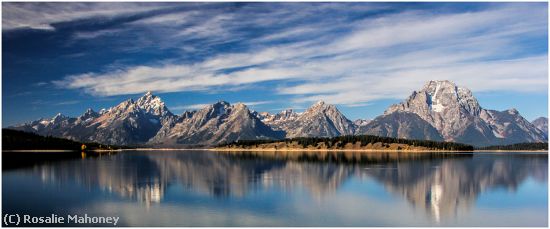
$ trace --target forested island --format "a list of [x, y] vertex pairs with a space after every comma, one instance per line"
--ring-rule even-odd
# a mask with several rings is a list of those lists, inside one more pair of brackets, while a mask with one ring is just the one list
[[305, 137], [293, 138], [281, 140], [241, 140], [234, 142], [219, 145], [213, 150], [369, 150], [392, 151], [473, 151], [474, 147], [469, 145], [450, 142], [442, 142], [423, 140], [417, 140], [403, 139], [365, 135], [349, 135], [330, 138]]

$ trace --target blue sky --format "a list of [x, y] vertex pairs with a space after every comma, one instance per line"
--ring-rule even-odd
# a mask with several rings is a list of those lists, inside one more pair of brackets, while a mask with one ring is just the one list
[[484, 108], [502, 110], [514, 107], [528, 120], [547, 115], [548, 91], [547, 3], [69, 3], [3, 3], [2, 10], [2, 77], [2, 126], [53, 116], [59, 112], [71, 116], [79, 116], [88, 106], [96, 110], [113, 106], [128, 98], [136, 98], [149, 90], [161, 97], [175, 114], [221, 100], [246, 103], [254, 110], [274, 113], [289, 107], [301, 111], [319, 99], [334, 104], [350, 119], [365, 118], [371, 119], [381, 114], [390, 105], [403, 100], [415, 90], [420, 90], [427, 80], [448, 79], [471, 89]]

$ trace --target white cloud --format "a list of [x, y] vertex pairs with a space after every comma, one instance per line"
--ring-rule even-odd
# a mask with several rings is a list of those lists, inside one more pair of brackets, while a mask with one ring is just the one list
[[[233, 53], [222, 53], [198, 62], [181, 64], [175, 63], [151, 66], [136, 66], [103, 73], [90, 73], [68, 76], [63, 80], [53, 82], [59, 86], [74, 89], [82, 89], [91, 94], [102, 96], [142, 93], [149, 90], [165, 92], [208, 90], [212, 88], [222, 90], [269, 81], [279, 81], [276, 93], [293, 95], [295, 103], [322, 100], [332, 103], [353, 106], [384, 98], [402, 98], [421, 87], [425, 81], [436, 79], [448, 79], [477, 91], [492, 91], [545, 92], [548, 84], [547, 54], [540, 53], [530, 54], [524, 52], [525, 46], [521, 41], [527, 38], [543, 37], [547, 34], [546, 8], [538, 5], [509, 4], [476, 12], [442, 14], [420, 11], [386, 15], [357, 22], [352, 25], [335, 23], [325, 30], [347, 28], [343, 33], [331, 34], [330, 40], [321, 35], [312, 40], [265, 47], [261, 45], [262, 38], [268, 41], [279, 38], [272, 33], [254, 40], [260, 44], [245, 52]], [[235, 26], [233, 13], [217, 16], [178, 33], [182, 36], [217, 40], [218, 35], [224, 39], [232, 35], [229, 31]], [[279, 33], [281, 37], [290, 37], [313, 31], [309, 25], [291, 27]]]
[[54, 30], [52, 24], [96, 17], [104, 17], [108, 18], [122, 15], [139, 13], [162, 8], [162, 5], [147, 3], [78, 3], [74, 2], [54, 3], [41, 3], [7, 2], [2, 4], [2, 24], [3, 30], [9, 30], [23, 28], [27, 28], [43, 30]]
[[274, 103], [271, 101], [250, 101], [248, 102], [236, 102], [238, 103], [242, 103], [248, 106], [254, 106], [267, 104]]
[[190, 23], [192, 22], [193, 17], [197, 16], [201, 13], [197, 11], [187, 11], [181, 12], [177, 12], [165, 14], [162, 14], [155, 16], [145, 18], [131, 22], [130, 24], [137, 25], [142, 25], [163, 26], [179, 26], [183, 24]]
[[39, 87], [43, 86], [48, 85], [48, 82], [41, 81], [41, 82], [34, 83], [33, 86]]
[[204, 108], [209, 105], [212, 105], [210, 104], [191, 104], [189, 105], [181, 105], [170, 107], [169, 109], [173, 111], [193, 110], [198, 110]]
[[202, 22], [195, 26], [191, 26], [184, 29], [175, 35], [176, 36], [185, 38], [189, 39], [210, 38], [218, 36], [223, 38], [227, 29], [228, 28], [223, 27], [228, 25], [225, 22], [233, 20], [234, 16], [231, 14], [220, 14], [212, 17]]
[[70, 100], [68, 101], [64, 101], [56, 103], [54, 104], [57, 105], [71, 105], [80, 103], [80, 101], [76, 100]]
[[[177, 105], [170, 107], [170, 110], [176, 111], [193, 110], [200, 110], [212, 104], [200, 103], [202, 104]], [[235, 102], [231, 104], [233, 104], [242, 103], [250, 107], [251, 106], [261, 105], [266, 104], [272, 103], [272, 101], [251, 101], [249, 102]]]
[[110, 36], [122, 33], [122, 32], [127, 31], [124, 29], [104, 29], [106, 30], [91, 31], [87, 31], [77, 32], [72, 36], [76, 39], [93, 39], [99, 37], [106, 36]]

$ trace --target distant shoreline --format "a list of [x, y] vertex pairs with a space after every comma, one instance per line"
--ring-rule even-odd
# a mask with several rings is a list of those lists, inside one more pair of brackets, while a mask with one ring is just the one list
[[110, 152], [133, 151], [181, 151], [196, 150], [194, 151], [201, 150], [206, 151], [211, 150], [208, 148], [129, 148], [125, 149], [103, 149], [83, 150], [85, 151], [77, 150], [55, 149], [30, 149], [8, 150], [2, 150], [2, 152], [33, 152], [38, 153], [42, 152], [46, 153], [53, 152], [91, 152], [106, 153]]
[[129, 148], [127, 149], [113, 149], [109, 150], [105, 149], [99, 149], [80, 151], [82, 150], [75, 150], [53, 149], [43, 149], [45, 150], [37, 149], [32, 149], [10, 150], [2, 150], [2, 152], [34, 152], [38, 153], [42, 152], [46, 153], [53, 152], [93, 152], [104, 153], [111, 152], [132, 151], [137, 151], [141, 150], [146, 151], [176, 151], [197, 150], [207, 150], [209, 149], [201, 148], [195, 148], [197, 149], [189, 148], [184, 148], [186, 149], [178, 148]]
[[264, 149], [250, 149], [228, 148], [210, 148], [209, 151], [255, 151], [278, 152], [302, 152], [306, 151], [311, 152], [399, 152], [412, 153], [433, 152], [474, 152], [472, 151], [463, 151], [441, 150], [407, 150], [385, 149]]
[[462, 151], [444, 150], [397, 150], [391, 149], [387, 150], [381, 149], [232, 149], [222, 148], [224, 149], [216, 148], [210, 148], [209, 151], [252, 151], [281, 152], [293, 151], [300, 152], [306, 151], [315, 152], [339, 152], [337, 151], [344, 152], [400, 152], [409, 153], [435, 152], [439, 152], [443, 153], [447, 152], [452, 153], [463, 153], [468, 152], [466, 153], [479, 152], [544, 152], [548, 153], [548, 150], [478, 150], [468, 151], [460, 150]]
[[[131, 149], [125, 149], [103, 150], [87, 150], [84, 152], [93, 152], [106, 153], [110, 152], [133, 151], [204, 151], [250, 151], [281, 152], [301, 152], [305, 151], [312, 152], [392, 152], [415, 153], [431, 152], [452, 153], [461, 153], [484, 152], [531, 152], [548, 153], [548, 150], [483, 150], [463, 151], [441, 150], [397, 150], [391, 149], [387, 150], [381, 149], [238, 149], [216, 148], [133, 148]], [[2, 152], [33, 152], [38, 153], [42, 152], [46, 153], [65, 152], [81, 152], [77, 150], [61, 150], [63, 149], [55, 150], [50, 149], [46, 150], [34, 149], [32, 150], [2, 150]]]
[[475, 150], [472, 152], [548, 152], [548, 150]]

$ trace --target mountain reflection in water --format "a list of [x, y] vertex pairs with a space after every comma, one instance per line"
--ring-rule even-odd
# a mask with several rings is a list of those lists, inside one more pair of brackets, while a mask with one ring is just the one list
[[522, 183], [531, 177], [538, 182], [547, 183], [547, 154], [484, 154], [476, 155], [469, 153], [386, 153], [374, 152], [370, 153], [348, 152], [218, 152], [196, 151], [136, 151], [79, 160], [61, 162], [39, 165], [23, 171], [39, 175], [43, 183], [75, 183], [90, 189], [97, 188], [125, 199], [137, 202], [147, 208], [154, 204], [161, 205], [168, 189], [175, 185], [187, 192], [192, 192], [221, 199], [241, 197], [264, 191], [273, 190], [290, 193], [303, 189], [316, 201], [335, 195], [346, 182], [355, 177], [360, 180], [370, 179], [383, 186], [386, 191], [406, 200], [413, 208], [423, 212], [436, 223], [445, 218], [451, 218], [461, 211], [468, 211], [480, 195], [489, 190], [502, 189], [515, 192]]

